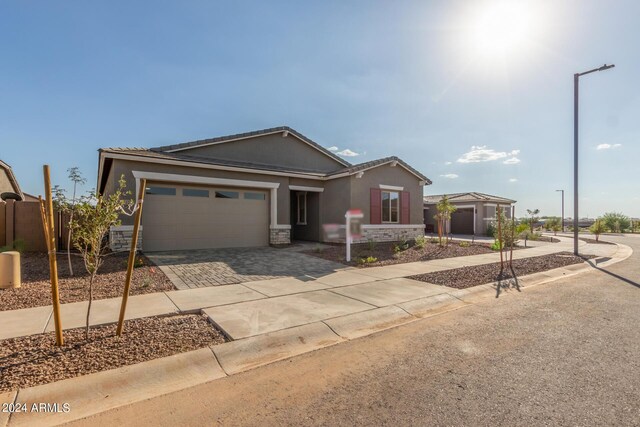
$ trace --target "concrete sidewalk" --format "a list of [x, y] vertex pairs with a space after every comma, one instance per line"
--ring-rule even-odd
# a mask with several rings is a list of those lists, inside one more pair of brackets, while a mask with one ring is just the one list
[[[214, 287], [182, 290], [134, 296], [129, 299], [127, 319], [182, 313], [197, 313], [202, 311], [232, 339], [238, 339], [318, 321], [452, 292], [451, 288], [405, 279], [410, 276], [468, 266], [499, 262], [499, 253], [485, 254], [368, 268], [348, 268], [342, 271], [316, 276], [290, 277]], [[0, 339], [4, 339], [37, 334], [53, 330], [52, 307], [46, 306], [26, 309], [0, 312]], [[113, 298], [94, 301], [90, 322], [92, 326], [117, 322], [121, 298]], [[513, 259], [520, 259], [572, 250], [572, 239], [560, 237], [561, 243], [548, 244], [513, 252]], [[87, 302], [62, 304], [62, 321], [65, 330], [84, 326]], [[614, 245], [598, 245], [581, 242], [581, 252], [604, 257], [612, 256], [619, 247]]]

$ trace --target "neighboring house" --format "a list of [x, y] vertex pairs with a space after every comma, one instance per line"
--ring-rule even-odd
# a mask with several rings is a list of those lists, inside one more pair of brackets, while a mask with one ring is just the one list
[[475, 192], [457, 193], [442, 195], [436, 195], [424, 196], [424, 220], [426, 232], [437, 232], [436, 220], [432, 217], [437, 214], [436, 204], [445, 196], [457, 209], [452, 215], [448, 230], [453, 234], [481, 235], [485, 235], [487, 231], [487, 227], [496, 217], [496, 209], [499, 204], [504, 210], [505, 214], [509, 219], [511, 216], [511, 205], [517, 201], [501, 197]]
[[0, 194], [5, 193], [13, 193], [17, 194], [20, 198], [20, 200], [24, 200], [25, 197], [11, 168], [8, 164], [0, 160]]
[[[98, 190], [101, 194], [113, 192], [120, 176], [124, 175], [129, 190], [137, 192], [141, 179], [147, 179], [141, 234], [143, 250], [152, 251], [225, 247], [250, 247], [289, 243], [293, 240], [329, 241], [323, 230], [324, 224], [341, 224], [344, 237], [345, 212], [349, 209], [361, 209], [364, 213], [362, 242], [371, 239], [376, 241], [410, 239], [423, 234], [423, 185], [432, 184], [430, 180], [397, 157], [391, 157], [353, 165], [289, 127], [279, 127], [258, 131], [148, 149], [140, 148], [107, 148], [99, 150]], [[128, 248], [133, 217], [122, 216], [123, 226], [111, 231], [111, 245], [116, 250]]]

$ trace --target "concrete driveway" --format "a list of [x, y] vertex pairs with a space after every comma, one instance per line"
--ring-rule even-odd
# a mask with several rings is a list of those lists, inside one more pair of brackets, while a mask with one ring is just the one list
[[288, 277], [301, 277], [310, 276], [315, 278], [348, 268], [344, 265], [300, 253], [299, 249], [306, 249], [305, 245], [291, 249], [279, 249], [268, 247], [211, 249], [146, 253], [145, 255], [162, 270], [178, 289], [187, 289], [226, 285]]

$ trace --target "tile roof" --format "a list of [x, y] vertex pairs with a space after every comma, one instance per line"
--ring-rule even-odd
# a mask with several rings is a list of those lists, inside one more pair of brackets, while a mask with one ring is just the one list
[[329, 173], [328, 176], [331, 176], [345, 173], [352, 174], [357, 173], [357, 172], [389, 163], [394, 162], [394, 161], [400, 164], [404, 167], [423, 180], [428, 184], [433, 183], [428, 178], [418, 171], [413, 168], [405, 162], [399, 158], [395, 156], [391, 156], [389, 157], [383, 158], [362, 163], [358, 164]]
[[287, 132], [302, 140], [338, 162], [346, 166], [351, 166], [351, 164], [304, 135], [294, 129], [287, 126], [279, 126], [260, 130], [236, 134], [212, 138], [176, 144], [151, 148], [152, 151], [166, 152], [167, 151], [187, 149], [210, 144], [217, 143], [255, 136], [257, 136], [279, 132]]
[[265, 164], [253, 162], [247, 162], [223, 159], [188, 155], [176, 153], [154, 151], [142, 148], [105, 148], [99, 150], [100, 152], [123, 153], [129, 155], [137, 156], [145, 158], [150, 158], [166, 160], [173, 160], [205, 164], [235, 167], [251, 169], [279, 171], [318, 175], [326, 175], [324, 171], [308, 169], [276, 166], [269, 164]]
[[468, 192], [466, 193], [455, 193], [440, 195], [428, 195], [423, 197], [424, 203], [431, 204], [437, 203], [446, 195], [450, 202], [458, 203], [463, 202], [477, 202], [479, 201], [510, 204], [517, 202], [514, 200], [505, 198], [484, 193], [474, 192]]

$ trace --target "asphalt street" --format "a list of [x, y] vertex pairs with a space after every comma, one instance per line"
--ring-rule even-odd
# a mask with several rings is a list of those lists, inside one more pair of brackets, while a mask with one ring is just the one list
[[640, 236], [602, 236], [632, 246], [634, 253], [630, 258], [603, 271], [594, 271], [516, 292], [512, 290], [492, 300], [240, 374], [101, 414], [75, 424], [82, 425], [470, 425], [593, 425], [640, 426]]

